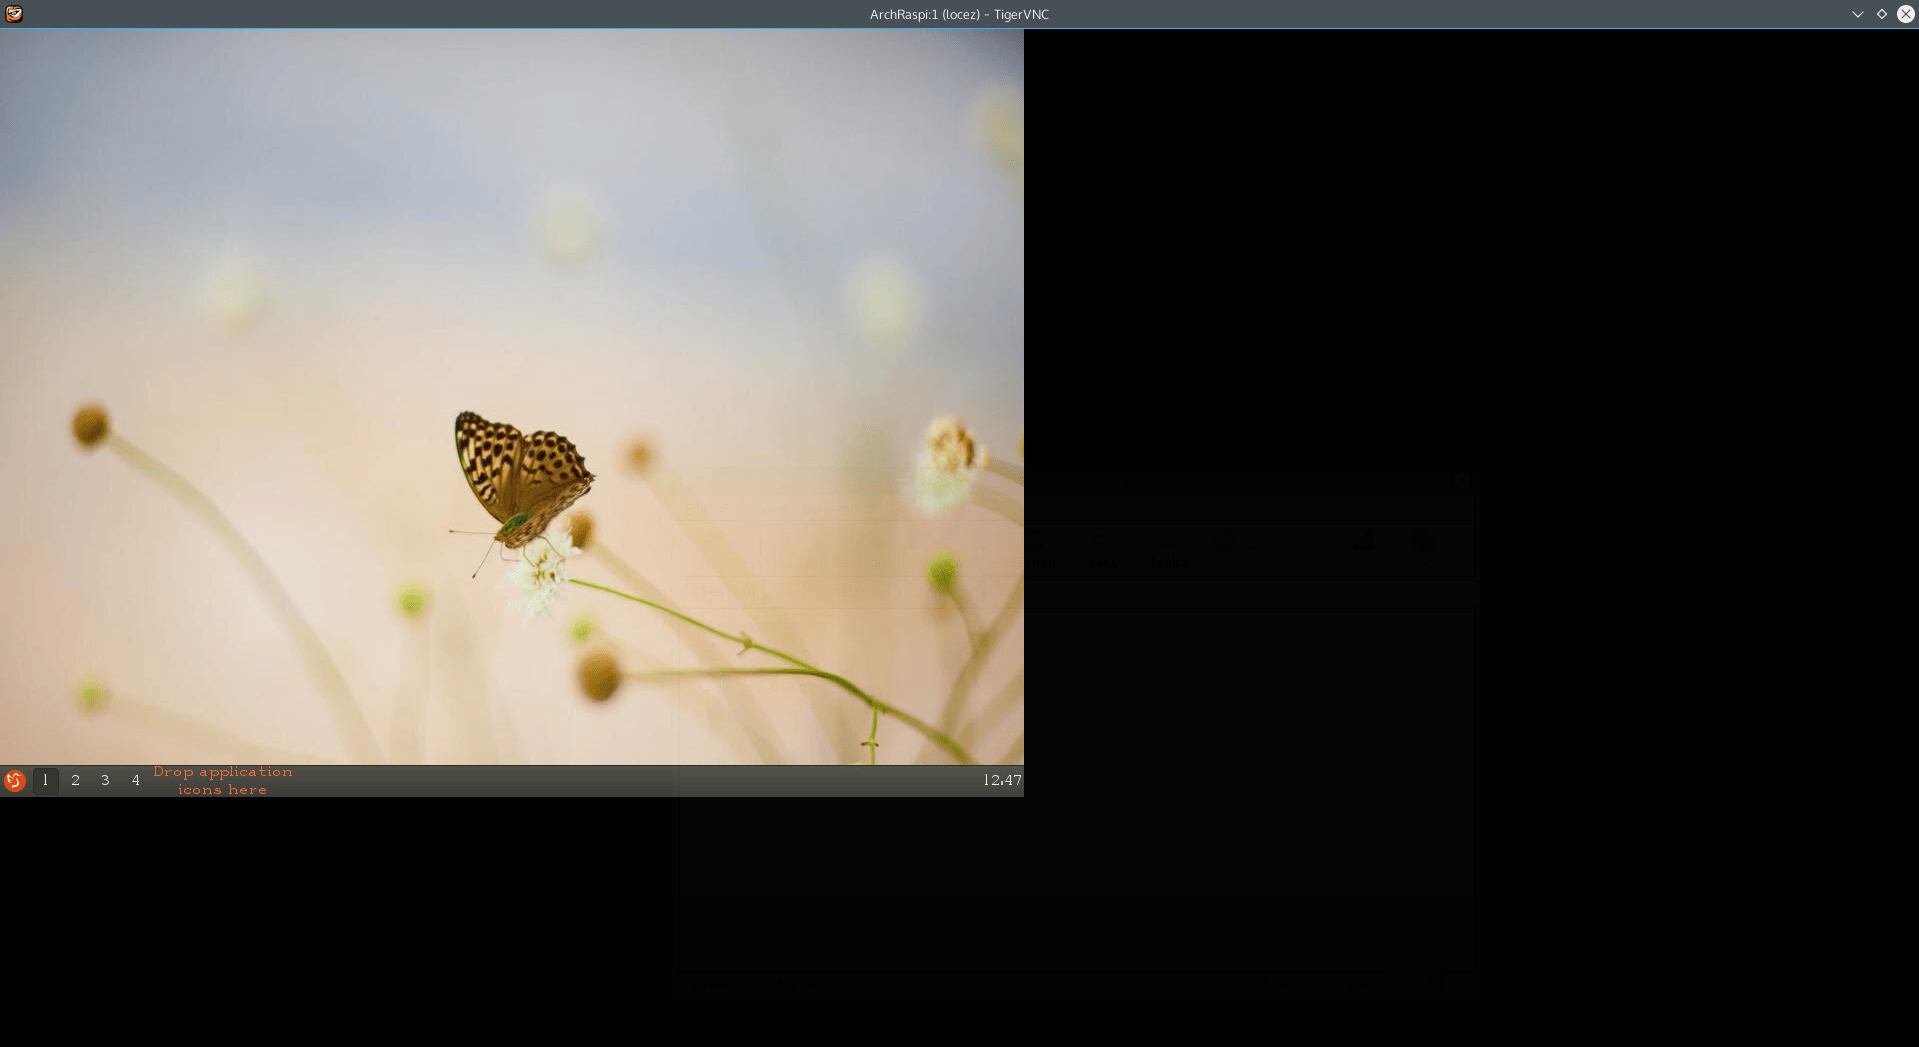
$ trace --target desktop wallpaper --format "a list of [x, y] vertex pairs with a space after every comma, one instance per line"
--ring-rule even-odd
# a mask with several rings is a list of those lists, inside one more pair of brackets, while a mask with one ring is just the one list
[[[0, 479], [12, 502], [7, 596], [0, 600], [0, 735], [19, 760], [73, 763], [864, 763], [1024, 762], [1024, 54], [1019, 32], [687, 31], [43, 30], [0, 33]], [[473, 485], [455, 448], [462, 413], [517, 428], [533, 469], [507, 474], [505, 433], [476, 443]], [[552, 527], [512, 550], [488, 543], [501, 524], [475, 490], [552, 518]], [[576, 463], [593, 483], [570, 507], [554, 482]]]

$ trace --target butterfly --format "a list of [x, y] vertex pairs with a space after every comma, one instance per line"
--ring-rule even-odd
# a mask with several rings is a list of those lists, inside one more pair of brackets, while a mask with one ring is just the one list
[[543, 534], [553, 519], [588, 492], [594, 479], [570, 440], [547, 430], [524, 436], [511, 425], [488, 421], [470, 410], [456, 417], [456, 448], [462, 470], [476, 498], [501, 525], [495, 537], [509, 549], [518, 549]]

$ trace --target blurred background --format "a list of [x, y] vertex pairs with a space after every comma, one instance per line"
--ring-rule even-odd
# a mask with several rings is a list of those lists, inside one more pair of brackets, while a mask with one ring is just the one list
[[[102, 404], [115, 431], [192, 483], [228, 517], [299, 606], [389, 759], [438, 763], [821, 763], [863, 760], [867, 708], [823, 680], [778, 676], [741, 685], [763, 720], [749, 739], [736, 703], [710, 682], [623, 686], [604, 703], [582, 693], [581, 658], [603, 648], [627, 668], [778, 665], [764, 654], [695, 647], [691, 628], [644, 607], [573, 586], [545, 617], [511, 608], [497, 557], [470, 580], [488, 539], [446, 531], [495, 529], [458, 470], [451, 431], [458, 412], [569, 436], [599, 479], [582, 501], [595, 530], [572, 575], [633, 592], [602, 553], [612, 553], [690, 615], [792, 652], [933, 723], [969, 653], [964, 625], [926, 578], [929, 558], [951, 552], [961, 599], [980, 624], [999, 612], [1024, 570], [1023, 528], [975, 503], [928, 520], [905, 491], [929, 421], [957, 413], [994, 456], [1018, 463], [1024, 426], [1023, 41], [1020, 31], [39, 31], [0, 34], [0, 474], [15, 503], [10, 598], [0, 601], [0, 737], [22, 762], [217, 763], [279, 755], [351, 762], [349, 743], [297, 641], [229, 547], [175, 496], [106, 447], [82, 448], [71, 423], [83, 403]], [[1023, 616], [1013, 614], [970, 690], [974, 758], [996, 760], [1023, 734]], [[889, 718], [880, 727], [880, 763], [951, 761]], [[980, 481], [1019, 501], [1020, 487], [990, 474]]]

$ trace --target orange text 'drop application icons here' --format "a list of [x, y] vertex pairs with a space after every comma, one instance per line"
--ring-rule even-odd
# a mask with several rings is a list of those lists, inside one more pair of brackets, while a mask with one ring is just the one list
[[5, 21], [9, 23], [16, 23], [22, 21], [23, 15], [23, 8], [20, 6], [10, 5], [5, 7], [4, 12]]

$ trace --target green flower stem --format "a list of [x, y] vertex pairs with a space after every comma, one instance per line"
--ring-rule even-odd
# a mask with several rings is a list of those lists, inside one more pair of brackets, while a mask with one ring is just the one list
[[[758, 648], [772, 653], [776, 653], [753, 642], [744, 636], [736, 636], [725, 632], [659, 603], [577, 578], [571, 578], [570, 583], [616, 595], [653, 608], [734, 643], [741, 643], [744, 648]], [[796, 660], [782, 654], [777, 655], [797, 665], [809, 668]]]
[[109, 695], [102, 705], [105, 713], [163, 735], [167, 735], [230, 759], [297, 765], [329, 764], [335, 761], [307, 753], [275, 749], [237, 736], [202, 720], [115, 695]]
[[1001, 492], [980, 486], [975, 486], [971, 494], [971, 501], [1005, 517], [1019, 526], [1024, 527], [1024, 512], [1022, 504]]
[[[723, 698], [762, 762], [768, 764], [784, 764], [786, 761], [775, 740], [777, 733], [750, 690], [733, 685], [731, 681], [719, 680], [718, 684]], [[590, 555], [599, 557], [636, 589], [654, 601], [665, 602], [664, 593], [601, 542], [594, 541]], [[708, 661], [718, 662], [724, 659], [722, 653], [705, 637], [695, 635], [689, 638], [696, 657]]]
[[330, 710], [360, 763], [380, 763], [382, 759], [372, 728], [351, 695], [343, 675], [331, 659], [314, 630], [258, 554], [217, 507], [185, 479], [116, 432], [108, 434], [108, 445], [130, 464], [147, 475], [193, 510], [227, 545], [230, 551], [261, 587], [302, 650], [312, 673], [320, 682]]
[[[623, 597], [656, 609], [729, 641], [742, 644], [741, 654], [748, 650], [760, 650], [800, 668], [816, 673], [824, 672], [788, 654], [753, 641], [744, 634], [738, 635], [729, 634], [662, 604], [580, 579], [568, 579], [574, 584]], [[866, 697], [863, 692], [853, 689], [856, 694]], [[827, 674], [828, 678], [838, 680], [843, 679]]]
[[891, 715], [919, 731], [963, 763], [972, 763], [966, 751], [945, 734], [865, 693], [843, 677], [820, 670], [785, 653], [758, 643], [743, 635], [734, 636], [664, 605], [613, 589], [575, 578], [570, 583], [619, 596], [661, 611], [712, 634], [742, 645], [742, 651], [755, 648], [796, 666], [799, 671], [782, 669], [720, 669], [679, 671], [680, 675], [798, 674], [817, 676], [834, 682], [881, 712]]
[[877, 713], [885, 713], [918, 730], [933, 743], [946, 750], [962, 763], [973, 762], [964, 750], [948, 736], [905, 712], [875, 698], [837, 674], [810, 667], [728, 668], [665, 670], [621, 674], [624, 678], [636, 680], [718, 675], [808, 675], [831, 681], [867, 703]]
[[[628, 598], [637, 604], [645, 604], [657, 612], [665, 612], [690, 625], [696, 625], [710, 633], [741, 645], [741, 652], [748, 650], [762, 650], [784, 662], [790, 662], [803, 671], [795, 675], [808, 675], [837, 683], [875, 709], [886, 713], [932, 740], [961, 763], [973, 763], [973, 757], [969, 757], [958, 743], [921, 722], [910, 713], [903, 713], [854, 685], [846, 678], [809, 665], [780, 650], [776, 650], [742, 635], [737, 637], [708, 625], [696, 617], [687, 617], [666, 606], [625, 593], [573, 577], [567, 580], [577, 585]], [[793, 669], [685, 669], [680, 675], [745, 675], [752, 672], [770, 676], [776, 673], [794, 673]], [[1025, 575], [1021, 575], [1021, 583], [1025, 583]]]
[[[771, 751], [772, 760], [768, 760], [768, 751], [757, 746], [757, 741], [743, 725], [736, 709], [726, 707], [726, 702], [715, 702], [713, 695], [702, 693], [698, 698], [701, 702], [699, 710], [716, 735], [724, 736], [727, 744], [740, 749], [749, 764], [756, 759], [762, 762], [779, 762], [777, 751]], [[663, 667], [665, 663], [638, 648], [621, 642], [603, 627], [596, 627], [594, 639], [616, 650], [622, 663], [630, 660], [646, 665]], [[731, 690], [737, 686], [728, 681], [715, 680], [713, 683]], [[699, 637], [698, 642], [706, 643], [705, 637]]]
[[872, 723], [868, 739], [864, 744], [869, 747], [869, 757], [866, 763], [871, 766], [877, 763], [877, 731], [879, 723], [879, 707], [875, 704], [872, 709]]
[[974, 624], [971, 615], [955, 587], [950, 589], [942, 590], [949, 598], [957, 610], [969, 641], [969, 651], [980, 642], [980, 633]]
[[403, 688], [393, 705], [393, 719], [389, 749], [396, 764], [417, 764], [423, 762], [425, 749], [424, 743], [430, 680], [430, 645], [425, 620], [411, 624], [420, 631], [418, 641], [421, 651], [421, 681], [417, 690], [409, 686]]
[[999, 457], [990, 457], [985, 470], [1001, 476], [1023, 487], [1024, 483], [1023, 468], [1017, 464]]
[[[660, 465], [655, 465], [647, 473], [648, 484], [686, 534], [696, 545], [757, 628], [775, 640], [790, 647], [798, 646], [798, 633], [778, 610], [744, 559], [707, 517], [704, 511], [673, 474]], [[816, 695], [806, 694], [808, 704], [824, 734], [831, 740], [838, 737], [828, 705]]]
[[[942, 710], [940, 721], [942, 731], [952, 732], [963, 708], [966, 695], [982, 668], [994, 641], [1005, 631], [1015, 612], [1019, 610], [1023, 603], [1024, 576], [1022, 572], [997, 616], [975, 643], [973, 649], [950, 688], [948, 698]], [[928, 754], [923, 750], [922, 758]]]

